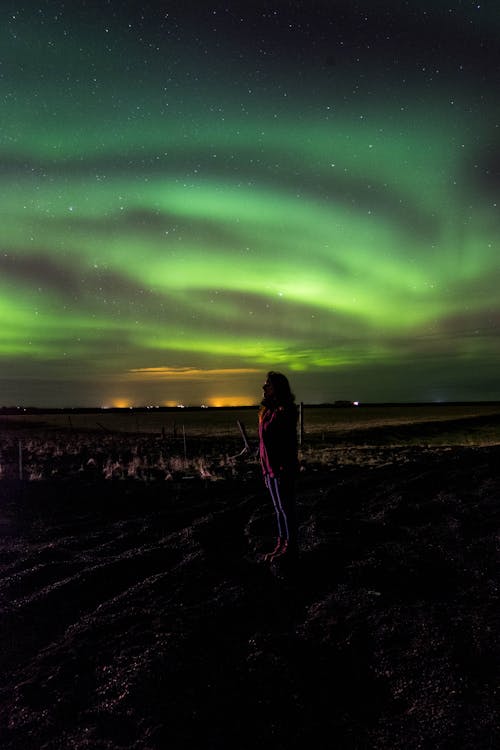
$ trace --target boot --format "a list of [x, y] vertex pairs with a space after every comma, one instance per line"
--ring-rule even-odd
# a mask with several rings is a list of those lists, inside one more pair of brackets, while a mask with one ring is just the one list
[[279, 538], [278, 536], [276, 545], [274, 549], [270, 552], [264, 554], [262, 558], [265, 561], [269, 561], [273, 559], [274, 557], [280, 553], [280, 550], [284, 541], [280, 536]]
[[273, 560], [277, 558], [279, 558], [286, 554], [288, 549], [289, 543], [287, 539], [283, 540], [281, 546], [275, 550], [275, 551], [272, 555], [271, 559]]

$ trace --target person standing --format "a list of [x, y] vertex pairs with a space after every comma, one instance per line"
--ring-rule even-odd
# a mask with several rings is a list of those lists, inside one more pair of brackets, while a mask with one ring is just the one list
[[298, 554], [297, 525], [295, 502], [295, 486], [299, 465], [298, 459], [297, 428], [298, 413], [294, 395], [291, 391], [288, 379], [282, 373], [270, 371], [263, 386], [263, 397], [259, 413], [259, 455], [265, 483], [272, 500], [277, 522], [277, 539], [275, 548], [264, 556], [265, 560], [271, 561], [285, 555], [290, 558]]

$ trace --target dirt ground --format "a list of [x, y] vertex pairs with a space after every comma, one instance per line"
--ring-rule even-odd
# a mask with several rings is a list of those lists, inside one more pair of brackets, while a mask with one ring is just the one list
[[257, 473], [218, 481], [180, 477], [168, 482], [106, 481], [85, 476], [33, 482], [5, 479], [0, 482], [1, 640], [0, 736], [3, 750], [105, 750], [203, 747], [209, 749], [304, 748], [388, 750], [441, 749], [479, 750], [500, 746], [498, 711], [498, 608], [499, 446], [477, 448], [386, 450], [382, 459], [360, 449], [351, 462], [309, 464], [300, 475], [297, 494], [300, 525], [300, 555], [295, 565], [262, 564], [258, 554], [274, 545], [274, 524], [270, 505]]

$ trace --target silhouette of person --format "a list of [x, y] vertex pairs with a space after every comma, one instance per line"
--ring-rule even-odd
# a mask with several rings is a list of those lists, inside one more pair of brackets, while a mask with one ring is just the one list
[[275, 548], [262, 558], [269, 561], [285, 555], [289, 558], [296, 556], [298, 551], [296, 510], [295, 505], [295, 483], [298, 471], [297, 421], [298, 414], [295, 399], [286, 376], [278, 372], [270, 371], [263, 386], [263, 397], [259, 413], [259, 455], [265, 483], [272, 500], [277, 522], [277, 540]]

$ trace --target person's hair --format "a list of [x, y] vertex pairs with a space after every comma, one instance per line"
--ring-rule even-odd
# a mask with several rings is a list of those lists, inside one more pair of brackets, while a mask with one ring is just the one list
[[280, 405], [292, 405], [295, 401], [295, 397], [291, 390], [289, 382], [286, 376], [280, 372], [270, 371], [267, 375], [268, 381], [272, 384], [274, 392], [274, 400]]

